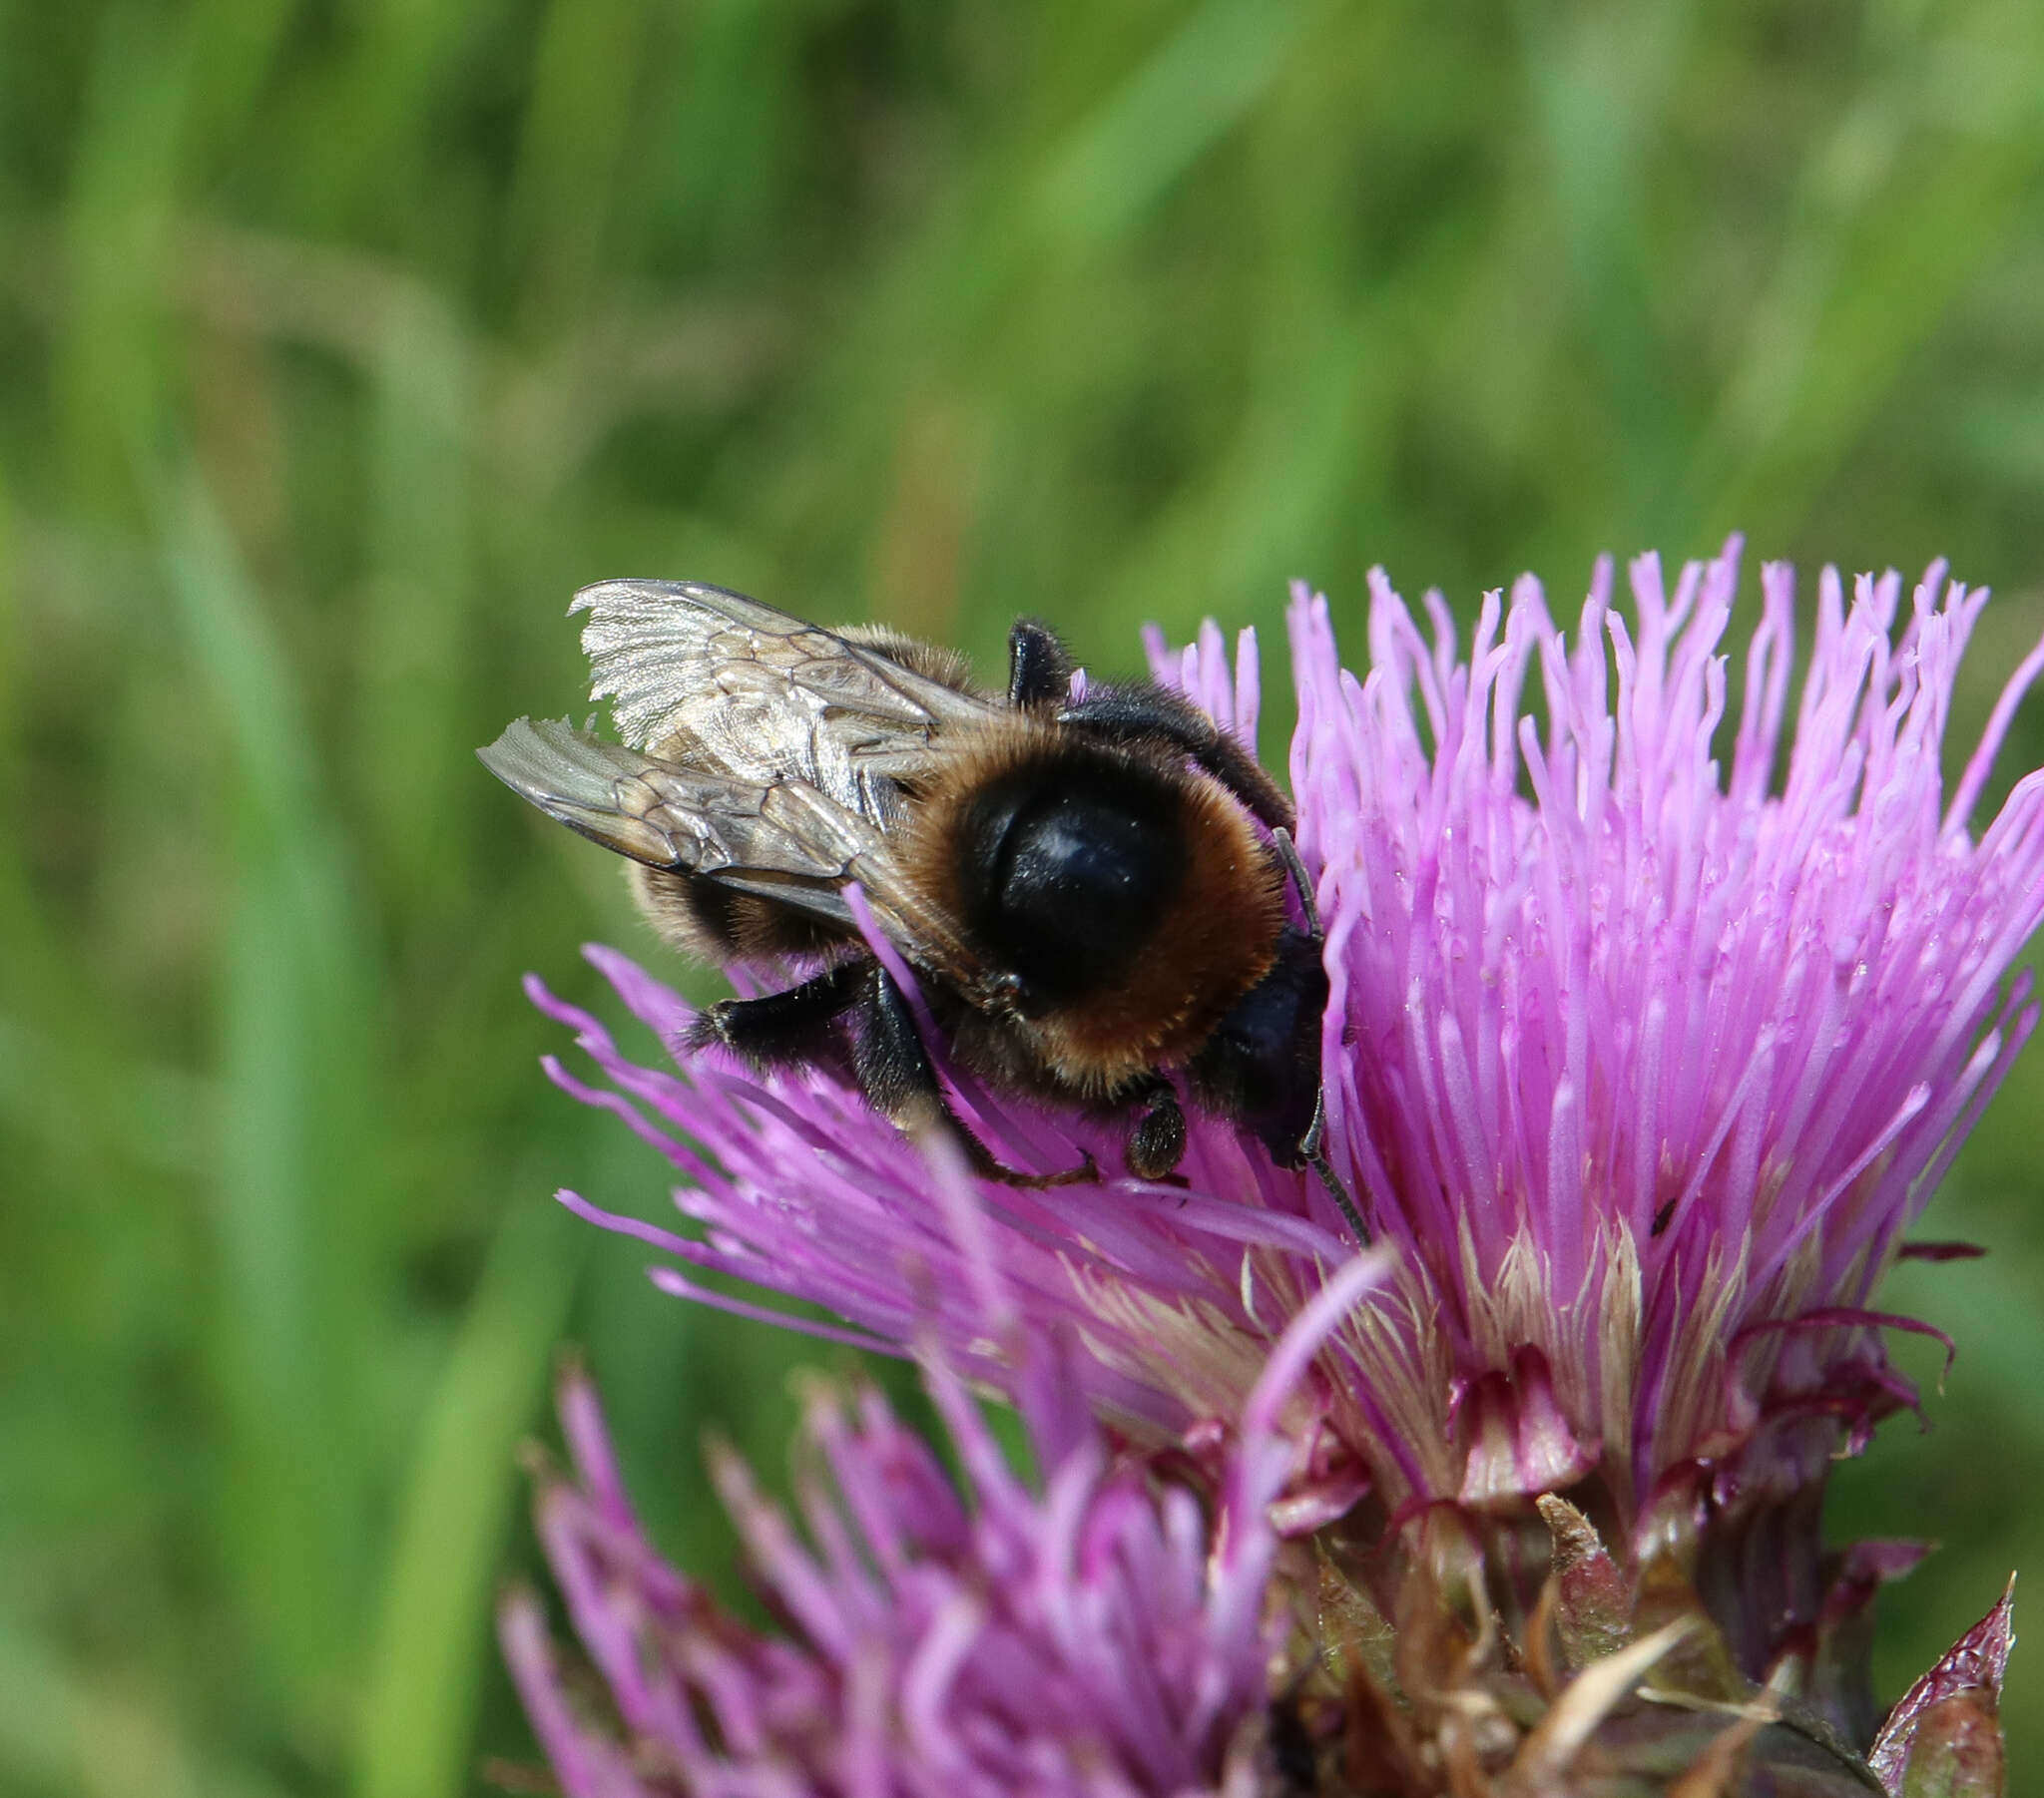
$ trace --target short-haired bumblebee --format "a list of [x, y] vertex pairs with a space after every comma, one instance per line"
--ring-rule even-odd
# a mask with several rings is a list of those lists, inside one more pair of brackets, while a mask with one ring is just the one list
[[1150, 682], [1075, 685], [1071, 656], [1049, 628], [1025, 619], [1012, 629], [1006, 696], [976, 687], [962, 658], [879, 629], [820, 630], [735, 593], [695, 584], [615, 580], [579, 593], [594, 698], [609, 700], [624, 747], [562, 722], [519, 719], [479, 756], [511, 788], [574, 829], [628, 858], [639, 907], [670, 942], [717, 963], [795, 963], [814, 972], [785, 991], [719, 1003], [701, 1017], [695, 1041], [722, 1045], [756, 1068], [821, 1066], [853, 1081], [876, 1109], [907, 1128], [943, 1122], [982, 1174], [1038, 1186], [1091, 1173], [1025, 1174], [999, 1164], [953, 1113], [903, 992], [863, 941], [846, 888], [857, 882], [878, 930], [915, 973], [952, 1059], [992, 1088], [1069, 1103], [1128, 1121], [1127, 1166], [1143, 1178], [1167, 1177], [1183, 1155], [1186, 1123], [1170, 1075], [1181, 1074], [1196, 1105], [1254, 1131], [1282, 1166], [1316, 1165], [1358, 1232], [1352, 1207], [1319, 1152], [1321, 1017], [1329, 994], [1313, 900], [1290, 840], [1293, 808], [1242, 746], [1184, 698]]

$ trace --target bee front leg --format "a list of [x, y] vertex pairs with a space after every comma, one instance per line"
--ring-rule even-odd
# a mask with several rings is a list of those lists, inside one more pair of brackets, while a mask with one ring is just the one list
[[1107, 685], [1058, 710], [1058, 722], [1117, 742], [1163, 741], [1187, 755], [1229, 790], [1268, 827], [1290, 829], [1295, 823], [1294, 808], [1251, 754], [1234, 736], [1221, 730], [1189, 700], [1151, 684]]
[[1069, 653], [1057, 635], [1038, 620], [1019, 619], [1012, 628], [1009, 641], [1009, 703], [1019, 707], [1063, 701], [1069, 692], [1073, 664]]
[[870, 963], [851, 1013], [853, 1074], [869, 1103], [907, 1132], [940, 1126], [958, 1142], [975, 1173], [1015, 1186], [1042, 1187], [1094, 1180], [1098, 1170], [1089, 1154], [1079, 1168], [1056, 1174], [1031, 1174], [1004, 1165], [981, 1143], [950, 1107], [905, 997], [883, 968]]

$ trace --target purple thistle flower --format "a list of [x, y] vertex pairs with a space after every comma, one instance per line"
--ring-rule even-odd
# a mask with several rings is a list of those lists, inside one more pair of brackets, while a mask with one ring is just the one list
[[[1333, 995], [1324, 1026], [1329, 1153], [1401, 1264], [1388, 1285], [1329, 1334], [1281, 1417], [1294, 1456], [1280, 1523], [1367, 1540], [1414, 1519], [1491, 1539], [1532, 1524], [1531, 1499], [1564, 1488], [1630, 1556], [1676, 1544], [1751, 1672], [1763, 1669], [1907, 1557], [1869, 1552], [1842, 1572], [1820, 1556], [1815, 1515], [1825, 1466], [1915, 1393], [1884, 1356], [1882, 1330], [1925, 1327], [1867, 1309], [1881, 1275], [2037, 1017], [2010, 966], [2044, 914], [2044, 775], [2025, 778], [1976, 842], [1968, 822], [2040, 649], [2017, 672], [1949, 798], [1938, 760], [1959, 658], [1984, 599], [1929, 571], [1899, 625], [1900, 579], [1819, 580], [1815, 641], [1788, 733], [1794, 613], [1791, 571], [1770, 565], [1737, 693], [1722, 649], [1737, 586], [1738, 542], [1666, 590], [1657, 558], [1633, 563], [1631, 623], [1612, 604], [1612, 567], [1601, 564], [1573, 636], [1558, 629], [1532, 579], [1485, 601], [1466, 663], [1444, 604], [1428, 596], [1429, 632], [1374, 574], [1364, 678], [1340, 669], [1325, 601], [1296, 592], [1289, 622], [1300, 714], [1290, 758], [1302, 853], [1315, 875]], [[930, 1331], [962, 1374], [1012, 1388], [1013, 1360], [985, 1326], [992, 1269], [1029, 1327], [1068, 1330], [1086, 1350], [1078, 1374], [1097, 1410], [1136, 1440], [1214, 1452], [1280, 1334], [1354, 1248], [1327, 1195], [1213, 1120], [1193, 1119], [1181, 1187], [1120, 1178], [1041, 1191], [951, 1185], [852, 1093], [817, 1075], [757, 1080], [708, 1055], [659, 1070], [628, 1061], [597, 1021], [534, 988], [538, 1004], [574, 1028], [608, 1085], [549, 1070], [570, 1093], [621, 1112], [688, 1178], [675, 1197], [700, 1239], [565, 1201], [695, 1267], [822, 1306], [845, 1322], [812, 1331], [896, 1352]], [[1002, 1160], [1044, 1170], [1118, 1158], [1088, 1122], [993, 1098], [951, 1074], [961, 1114]], [[1214, 627], [1177, 657], [1153, 643], [1154, 667], [1254, 746], [1259, 671], [1248, 633], [1232, 669]], [[634, 1013], [672, 1045], [692, 1016], [675, 994], [611, 951], [590, 952]], [[668, 1266], [664, 1287], [752, 1315], [760, 1308]]]
[[[1424, 1491], [1482, 1505], [1603, 1469], [1628, 1512], [1699, 1458], [1716, 1463], [1771, 1421], [1821, 1410], [1858, 1432], [1909, 1394], [1881, 1360], [1871, 1290], [2034, 1021], [2026, 976], [2005, 996], [2002, 977], [2044, 914], [2044, 790], [2033, 775], [1976, 847], [1965, 823], [2035, 658], [2018, 674], [1948, 807], [1938, 757], [1958, 660], [1984, 599], [1929, 573], [1894, 644], [1899, 577], [1858, 581], [1849, 611], [1833, 571], [1820, 580], [1816, 641], [1792, 742], [1782, 756], [1794, 625], [1791, 571], [1769, 566], [1727, 769], [1713, 746], [1730, 699], [1722, 642], [1736, 591], [1737, 547], [1666, 594], [1655, 558], [1632, 567], [1637, 644], [1601, 566], [1572, 645], [1550, 621], [1536, 583], [1486, 602], [1466, 667], [1437, 602], [1430, 645], [1380, 576], [1372, 580], [1372, 674], [1360, 685], [1338, 671], [1322, 603], [1293, 612], [1303, 714], [1292, 763], [1321, 876], [1341, 1042], [1327, 1055], [1330, 1124], [1378, 1224], [1424, 1268], [1469, 1420], [1465, 1456], [1431, 1471]], [[1529, 674], [1544, 690], [1546, 732], [1520, 711]]]
[[1072, 1373], [1072, 1359], [1041, 1343], [1018, 1353], [1017, 1394], [1042, 1473], [1039, 1487], [1011, 1473], [961, 1380], [938, 1356], [925, 1360], [925, 1382], [964, 1472], [962, 1497], [935, 1456], [872, 1391], [812, 1399], [802, 1433], [816, 1476], [797, 1483], [802, 1530], [759, 1493], [747, 1468], [728, 1452], [718, 1458], [717, 1480], [766, 1599], [789, 1633], [764, 1636], [733, 1617], [650, 1547], [621, 1485], [592, 1388], [577, 1374], [563, 1382], [561, 1414], [577, 1477], [544, 1476], [536, 1503], [539, 1534], [578, 1637], [608, 1689], [616, 1724], [595, 1722], [569, 1700], [537, 1598], [514, 1592], [499, 1616], [506, 1655], [536, 1733], [570, 1798], [633, 1798], [680, 1788], [700, 1798], [877, 1797], [942, 1792], [956, 1798], [1252, 1794], [1265, 1789], [1267, 1672], [1294, 1620], [1270, 1604], [1278, 1541], [1267, 1514], [1290, 1461], [1274, 1430], [1277, 1400], [1331, 1319], [1382, 1274], [1382, 1256], [1352, 1261], [1276, 1355], [1252, 1398], [1211, 1515], [1187, 1486], [1160, 1483], [1140, 1462], [1116, 1458]]

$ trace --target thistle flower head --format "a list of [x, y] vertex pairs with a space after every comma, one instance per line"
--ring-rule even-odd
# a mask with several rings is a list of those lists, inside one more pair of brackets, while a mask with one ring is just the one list
[[[2008, 969], [2044, 913], [2044, 775], [2025, 778], [1977, 839], [1970, 817], [2035, 655], [2018, 674], [1951, 793], [1939, 762], [1958, 661], [1983, 600], [1932, 570], [1905, 604], [1899, 578], [1818, 581], [1813, 648], [1795, 692], [1793, 577], [1770, 566], [1738, 677], [1724, 652], [1738, 578], [1738, 545], [1666, 586], [1655, 558], [1632, 565], [1628, 609], [1603, 565], [1571, 631], [1558, 626], [1533, 580], [1485, 601], [1466, 661], [1443, 603], [1429, 597], [1427, 629], [1373, 576], [1364, 674], [1340, 668], [1326, 602], [1298, 591], [1289, 618], [1300, 717], [1290, 756], [1302, 847], [1325, 925], [1327, 1149], [1399, 1270], [1327, 1336], [1281, 1417], [1292, 1458], [1280, 1524], [1368, 1539], [1406, 1524], [1486, 1539], [1535, 1528], [1534, 1498], [1567, 1489], [1631, 1565], [1669, 1549], [1709, 1595], [1726, 1557], [1748, 1570], [1718, 1609], [1742, 1664], [1758, 1673], [1903, 1557], [1875, 1555], [1848, 1572], [1819, 1552], [1815, 1504], [1828, 1458], [1914, 1395], [1885, 1357], [1873, 1288], [2037, 1016]], [[1092, 1405], [1129, 1438], [1216, 1454], [1277, 1338], [1355, 1248], [1325, 1193], [1214, 1120], [1195, 1120], [1179, 1188], [1122, 1178], [1037, 1192], [985, 1185], [969, 1201], [848, 1091], [817, 1075], [755, 1080], [705, 1056], [654, 1069], [629, 1061], [595, 1020], [540, 993], [540, 1004], [575, 1027], [605, 1084], [553, 1069], [570, 1092], [621, 1111], [686, 1176], [675, 1202], [703, 1228], [691, 1237], [569, 1203], [670, 1251], [669, 1289], [749, 1310], [682, 1268], [709, 1270], [820, 1305], [844, 1321], [821, 1332], [896, 1351], [928, 1329], [971, 1377], [1013, 1385], [1013, 1360], [985, 1327], [990, 1269], [1029, 1326], [1070, 1331]], [[986, 1094], [954, 1074], [958, 1110], [1004, 1161], [1047, 1169], [1117, 1154], [1089, 1124]], [[1213, 628], [1177, 656], [1152, 645], [1155, 669], [1253, 744], [1259, 683], [1252, 639], [1231, 665]], [[629, 1007], [672, 1044], [690, 1019], [680, 999], [617, 955], [594, 952]]]

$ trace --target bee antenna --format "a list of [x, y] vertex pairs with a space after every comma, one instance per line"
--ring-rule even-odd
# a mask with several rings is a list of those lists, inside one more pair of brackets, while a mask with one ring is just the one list
[[1289, 830], [1279, 825], [1271, 832], [1277, 851], [1299, 897], [1310, 936], [1316, 939], [1322, 937], [1322, 932], [1313, 888]]
[[1324, 1151], [1325, 1120], [1325, 1096], [1323, 1087], [1316, 1095], [1313, 1117], [1299, 1147], [1304, 1160], [1310, 1165], [1353, 1232], [1359, 1246], [1366, 1247], [1372, 1242], [1371, 1234], [1347, 1188], [1333, 1168]]
[[1323, 1153], [1315, 1153], [1308, 1157], [1309, 1163], [1353, 1232], [1360, 1247], [1368, 1247], [1372, 1241], [1371, 1233], [1361, 1217], [1351, 1196]]
[[[1299, 1145], [1299, 1152], [1314, 1171], [1361, 1246], [1368, 1246], [1372, 1237], [1352, 1197], [1324, 1153], [1325, 1096], [1323, 1084], [1316, 1093], [1312, 1120]], [[1274, 845], [1300, 899], [1309, 935], [1317, 943], [1323, 936], [1314, 891], [1289, 830], [1279, 825], [1272, 830]]]

